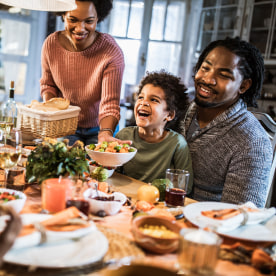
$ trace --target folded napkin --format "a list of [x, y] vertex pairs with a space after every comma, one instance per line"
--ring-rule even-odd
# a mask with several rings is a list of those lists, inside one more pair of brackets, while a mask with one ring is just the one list
[[[45, 229], [45, 230], [52, 231], [57, 231], [61, 232], [65, 231], [73, 231], [91, 226], [91, 223], [86, 220], [83, 219], [84, 215], [75, 207], [73, 206], [55, 214], [51, 217], [43, 221], [39, 222]], [[28, 235], [37, 230], [35, 226], [35, 224], [27, 224], [29, 225], [24, 225], [19, 236], [21, 236]]]
[[[42, 215], [38, 214], [25, 214], [28, 220], [28, 215], [34, 215], [34, 219], [24, 225], [14, 244], [13, 249], [19, 249], [29, 247], [36, 246], [42, 243], [48, 243], [81, 238], [86, 235], [97, 229], [95, 225], [92, 221], [88, 221], [86, 216], [82, 213], [75, 207], [73, 206], [57, 213], [49, 218], [43, 220], [39, 219]], [[36, 219], [36, 215], [39, 217]]]
[[241, 205], [236, 208], [213, 210], [202, 211], [201, 214], [204, 221], [207, 227], [219, 232], [228, 232], [233, 230], [243, 225], [250, 225], [262, 223], [272, 217], [276, 213], [276, 209], [274, 207], [267, 209], [258, 209], [253, 202], [248, 202], [242, 205]]

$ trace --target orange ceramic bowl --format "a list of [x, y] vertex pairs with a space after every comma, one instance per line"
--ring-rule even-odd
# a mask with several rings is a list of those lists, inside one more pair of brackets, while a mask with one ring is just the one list
[[151, 276], [155, 275], [162, 276], [177, 276], [177, 274], [172, 271], [167, 270], [159, 267], [143, 265], [141, 264], [132, 264], [130, 265], [125, 265], [118, 268], [112, 269], [112, 268], [105, 271], [103, 273], [104, 276], [142, 276], [140, 275], [147, 276]]
[[[165, 254], [173, 252], [179, 249], [179, 233], [181, 229], [181, 225], [176, 222], [169, 219], [150, 215], [146, 215], [144, 216], [140, 216], [136, 218], [132, 222], [132, 226], [131, 230], [134, 237], [136, 243], [143, 248], [151, 252], [161, 254]], [[150, 235], [145, 234], [138, 228], [145, 226], [143, 225], [164, 226], [169, 230], [177, 234], [176, 237], [170, 238], [160, 238], [154, 237]]]

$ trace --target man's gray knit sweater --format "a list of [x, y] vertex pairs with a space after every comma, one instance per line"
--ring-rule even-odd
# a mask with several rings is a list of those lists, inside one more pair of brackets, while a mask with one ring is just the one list
[[267, 197], [269, 181], [269, 176], [272, 159], [272, 150], [271, 143], [265, 130], [251, 112], [247, 111], [245, 103], [241, 99], [226, 111], [218, 116], [204, 128], [200, 129], [198, 125], [192, 135], [187, 135], [190, 126], [193, 120], [196, 120], [197, 106], [193, 101], [188, 111], [185, 119], [182, 125], [183, 132], [182, 132], [188, 143], [192, 158], [194, 174], [194, 187], [192, 197], [199, 201], [219, 201], [240, 204], [248, 201], [252, 201], [259, 207], [264, 207]]

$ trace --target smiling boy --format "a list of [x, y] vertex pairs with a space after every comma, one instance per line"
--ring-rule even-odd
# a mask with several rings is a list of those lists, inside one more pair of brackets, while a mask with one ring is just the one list
[[123, 166], [123, 172], [127, 175], [145, 182], [152, 182], [154, 179], [165, 178], [165, 172], [167, 168], [184, 169], [190, 171], [188, 194], [191, 190], [193, 181], [193, 175], [190, 155], [187, 143], [182, 135], [172, 130], [167, 128], [168, 123], [174, 120], [178, 120], [188, 103], [186, 93], [185, 95], [186, 88], [180, 81], [180, 79], [164, 71], [148, 73], [142, 80], [139, 87], [138, 96], [134, 109], [134, 113], [137, 126], [128, 127], [121, 130], [115, 137], [124, 140], [132, 140], [132, 146], [138, 149], [134, 158]]

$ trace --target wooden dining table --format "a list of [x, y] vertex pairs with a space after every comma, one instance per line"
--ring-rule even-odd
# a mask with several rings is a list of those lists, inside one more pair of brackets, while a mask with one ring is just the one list
[[[14, 264], [4, 263], [0, 269], [0, 276], [5, 275], [11, 276], [18, 275], [31, 275], [35, 276], [54, 275], [88, 275], [92, 276], [103, 275], [109, 269], [113, 269], [123, 264], [127, 264], [131, 263], [157, 266], [177, 272], [179, 269], [177, 259], [177, 253], [160, 255], [146, 252], [135, 243], [131, 231], [131, 225], [133, 210], [131, 206], [123, 206], [120, 211], [115, 215], [97, 219], [96, 218], [95, 222], [99, 230], [103, 232], [107, 237], [109, 242], [109, 249], [102, 262], [84, 266], [59, 269], [55, 268], [42, 268], [23, 266]], [[118, 191], [123, 193], [129, 197], [135, 204], [138, 188], [145, 183], [115, 172], [107, 181], [112, 191]], [[224, 276], [228, 275], [235, 276], [244, 276], [250, 275], [259, 276], [264, 275], [259, 271], [250, 265], [240, 264], [236, 264], [232, 262], [219, 259], [216, 266], [215, 271], [215, 276]], [[24, 192], [28, 196], [21, 214], [30, 213], [40, 213], [42, 209], [41, 206], [41, 189], [39, 185], [26, 185]], [[183, 218], [177, 222], [184, 227], [196, 227]], [[224, 244], [233, 244], [238, 241], [234, 239], [224, 237]], [[185, 198], [185, 206], [196, 202], [189, 198]], [[259, 244], [252, 242], [249, 246], [259, 246]], [[111, 259], [115, 262], [110, 262]]]

